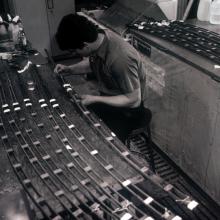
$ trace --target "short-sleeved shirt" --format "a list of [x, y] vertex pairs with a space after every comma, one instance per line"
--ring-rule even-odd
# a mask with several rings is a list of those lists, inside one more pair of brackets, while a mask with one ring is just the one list
[[99, 91], [107, 95], [111, 95], [111, 96], [130, 93], [139, 88], [141, 88], [142, 99], [143, 101], [143, 94], [145, 93], [146, 81], [146, 71], [141, 57], [134, 47], [127, 42], [122, 38], [109, 30], [104, 32], [105, 37], [101, 45], [97, 51], [90, 58], [90, 65], [92, 70], [96, 76], [98, 80], [99, 86]]

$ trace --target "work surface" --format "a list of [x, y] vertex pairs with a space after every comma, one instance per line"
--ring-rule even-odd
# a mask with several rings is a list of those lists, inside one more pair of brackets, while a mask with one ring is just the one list
[[[183, 208], [193, 200], [182, 192], [177, 194], [172, 191], [179, 192], [171, 185], [149, 171], [147, 163], [141, 158], [130, 154], [128, 150], [100, 120], [81, 104], [71, 86], [66, 82], [59, 83], [56, 75], [52, 72], [50, 67], [40, 55], [23, 57], [19, 56], [11, 62], [1, 61], [0, 85], [1, 93], [1, 119], [0, 123], [1, 147], [1, 176], [2, 180], [1, 189], [1, 198], [9, 192], [18, 190], [20, 186], [15, 175], [16, 174], [20, 182], [25, 190], [33, 200], [37, 210], [37, 217], [41, 218], [86, 219], [103, 219], [106, 215], [116, 219], [131, 216], [138, 216], [143, 219], [152, 215], [158, 219], [163, 219], [165, 215], [175, 217], [173, 210], [168, 212], [164, 205], [159, 202], [161, 198], [170, 196], [171, 204], [177, 199], [181, 201], [187, 198], [187, 202], [181, 203]], [[129, 211], [125, 208], [127, 199], [133, 202]], [[144, 209], [139, 209], [140, 204], [145, 205]], [[14, 172], [9, 164], [9, 160], [14, 170]]]

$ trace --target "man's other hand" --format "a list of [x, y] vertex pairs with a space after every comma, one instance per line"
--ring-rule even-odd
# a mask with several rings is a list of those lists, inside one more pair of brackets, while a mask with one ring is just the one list
[[80, 96], [81, 102], [82, 104], [86, 106], [92, 104], [96, 102], [96, 96], [90, 95], [82, 95]]
[[69, 71], [70, 69], [68, 66], [60, 64], [57, 64], [54, 70], [55, 73], [64, 73]]

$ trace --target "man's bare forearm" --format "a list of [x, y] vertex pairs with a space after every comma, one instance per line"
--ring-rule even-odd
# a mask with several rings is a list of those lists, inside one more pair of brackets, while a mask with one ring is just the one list
[[81, 74], [86, 74], [91, 72], [91, 70], [89, 60], [90, 59], [86, 58], [84, 59], [78, 63], [74, 64], [69, 66], [69, 70], [72, 74], [76, 75]]
[[126, 107], [131, 108], [138, 107], [140, 104], [140, 102], [131, 100], [125, 95], [118, 95], [116, 96], [96, 96], [96, 100], [97, 102], [105, 104], [116, 107]]
[[141, 102], [140, 90], [138, 89], [131, 93], [113, 96], [102, 96], [86, 95], [82, 95], [82, 104], [87, 105], [93, 104], [96, 103], [101, 103], [112, 106], [117, 107], [123, 107], [134, 108], [139, 106]]

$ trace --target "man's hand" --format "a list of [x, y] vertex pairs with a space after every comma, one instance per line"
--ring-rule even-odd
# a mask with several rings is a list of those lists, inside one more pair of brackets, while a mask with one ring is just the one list
[[60, 64], [57, 64], [54, 70], [55, 73], [64, 73], [70, 71], [70, 70], [69, 66], [64, 65]]
[[96, 96], [90, 95], [82, 95], [80, 96], [81, 102], [82, 104], [86, 106], [92, 104], [96, 103], [97, 101], [96, 100]]

